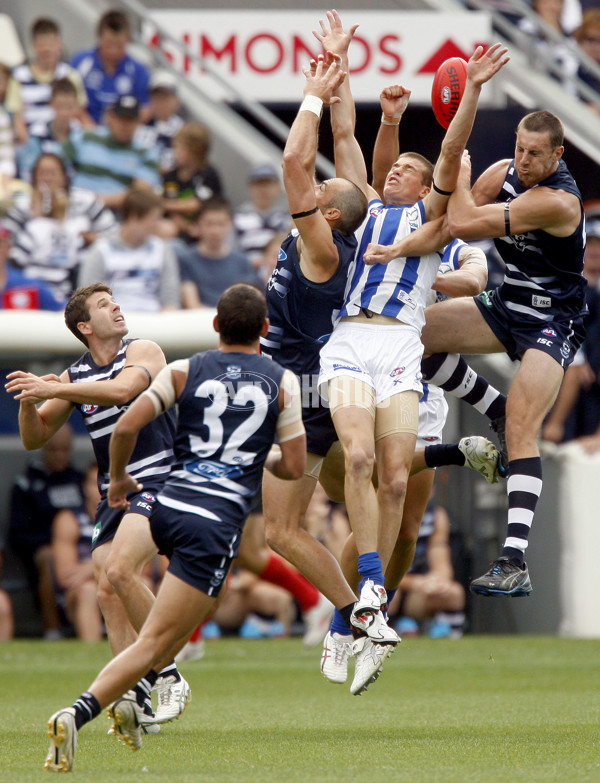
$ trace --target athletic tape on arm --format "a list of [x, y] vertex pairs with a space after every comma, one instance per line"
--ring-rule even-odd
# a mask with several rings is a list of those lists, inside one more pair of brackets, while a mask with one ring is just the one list
[[172, 371], [176, 370], [187, 373], [189, 369], [189, 360], [185, 359], [181, 359], [173, 362], [160, 370], [149, 388], [144, 393], [152, 403], [154, 407], [156, 416], [161, 414], [173, 406], [176, 400], [176, 395], [172, 377]]
[[277, 432], [279, 444], [304, 434], [304, 427], [302, 421], [301, 392], [299, 381], [295, 375], [287, 369], [282, 376], [281, 386], [284, 394], [284, 408], [280, 413], [277, 422]]

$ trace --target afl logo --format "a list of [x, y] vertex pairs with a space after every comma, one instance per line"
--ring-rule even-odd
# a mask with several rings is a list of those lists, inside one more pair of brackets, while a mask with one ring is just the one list
[[405, 368], [404, 366], [396, 368], [390, 372], [390, 377], [394, 378], [399, 376], [404, 372]]
[[376, 217], [383, 212], [383, 209], [379, 207], [376, 207], [371, 210], [369, 214], [374, 217]]
[[82, 404], [81, 409], [83, 414], [90, 415], [94, 413], [99, 409], [99, 405], [87, 404]]
[[141, 498], [146, 501], [150, 503], [154, 503], [156, 499], [156, 497], [152, 494], [148, 492], [144, 492], [141, 494]]
[[557, 333], [551, 328], [547, 327], [542, 330], [542, 334], [546, 336], [556, 337]]
[[441, 92], [441, 99], [443, 104], [449, 104], [451, 99], [451, 92], [450, 87], [446, 85], [447, 86], [444, 86]]

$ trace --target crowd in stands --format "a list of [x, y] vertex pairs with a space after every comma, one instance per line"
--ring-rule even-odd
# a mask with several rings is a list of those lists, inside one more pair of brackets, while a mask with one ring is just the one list
[[96, 279], [110, 283], [125, 312], [214, 307], [221, 292], [236, 279], [263, 287], [274, 265], [281, 238], [291, 228], [291, 219], [282, 201], [281, 173], [268, 163], [253, 168], [248, 183], [248, 200], [236, 211], [227, 200], [222, 177], [210, 160], [211, 138], [206, 126], [186, 119], [180, 103], [176, 78], [164, 69], [152, 71], [129, 55], [130, 30], [128, 16], [121, 10], [109, 10], [99, 20], [95, 48], [75, 53], [68, 62], [64, 60], [60, 29], [52, 18], [38, 18], [30, 28], [31, 59], [13, 68], [0, 65], [0, 195], [1, 199], [0, 284], [2, 308], [60, 309], [76, 287]]

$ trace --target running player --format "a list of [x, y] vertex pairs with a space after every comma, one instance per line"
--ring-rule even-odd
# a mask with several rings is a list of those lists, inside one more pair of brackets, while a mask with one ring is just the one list
[[[155, 599], [142, 577], [143, 568], [158, 552], [150, 535], [148, 520], [156, 501], [156, 496], [168, 473], [173, 454], [174, 418], [172, 413], [161, 417], [147, 428], [134, 453], [131, 469], [135, 476], [145, 480], [145, 491], [131, 497], [127, 513], [109, 508], [107, 498], [110, 436], [122, 412], [149, 384], [166, 362], [161, 348], [152, 341], [127, 339], [128, 326], [107, 285], [96, 283], [73, 292], [64, 311], [67, 328], [90, 349], [57, 378], [45, 379], [28, 372], [16, 371], [8, 375], [7, 391], [20, 401], [19, 423], [22, 440], [28, 450], [40, 448], [65, 422], [76, 408], [81, 414], [91, 439], [99, 471], [100, 502], [97, 510], [92, 545], [92, 554], [100, 604], [113, 654], [118, 654], [134, 641]], [[172, 663], [162, 671], [156, 687], [159, 697], [157, 721], [164, 722], [180, 716], [190, 696], [190, 688]], [[140, 684], [135, 693], [145, 707], [150, 731], [157, 731], [147, 690]]]
[[[168, 365], [117, 422], [111, 441], [109, 501], [115, 509], [127, 510], [132, 492], [136, 496], [144, 487], [127, 470], [136, 445], [145, 427], [178, 404], [178, 418], [173, 469], [158, 496], [150, 523], [156, 546], [171, 559], [154, 605], [135, 642], [108, 664], [73, 706], [58, 711], [47, 722], [51, 743], [45, 767], [51, 771], [71, 771], [78, 730], [109, 704], [115, 735], [136, 750], [143, 743], [138, 703], [126, 691], [142, 676], [150, 684], [157, 679], [157, 671], [180, 649], [198, 623], [211, 614], [238, 547], [243, 525], [262, 480], [263, 466], [283, 480], [293, 480], [302, 475], [305, 463], [306, 440], [302, 423], [299, 385], [292, 373], [258, 354], [259, 338], [268, 328], [266, 303], [262, 294], [250, 286], [239, 284], [228, 289], [219, 300], [214, 325], [219, 334], [219, 348]], [[269, 451], [276, 435], [280, 448]]]

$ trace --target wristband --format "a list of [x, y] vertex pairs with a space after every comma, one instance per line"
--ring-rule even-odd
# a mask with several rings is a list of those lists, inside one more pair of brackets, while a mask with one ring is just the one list
[[291, 218], [294, 220], [307, 217], [317, 213], [320, 207], [316, 206], [314, 208], [309, 210], [297, 213], [291, 214]]
[[432, 180], [432, 187], [435, 192], [443, 196], [447, 196], [448, 197], [452, 195], [453, 191], [446, 191], [441, 189], [436, 186], [435, 181]]
[[392, 126], [397, 126], [400, 124], [400, 120], [401, 114], [396, 113], [393, 115], [388, 115], [382, 112], [381, 119], [381, 124]]
[[299, 109], [299, 111], [309, 111], [313, 113], [320, 118], [322, 110], [323, 104], [323, 100], [316, 96], [312, 95], [305, 96]]
[[504, 210], [505, 236], [510, 236], [511, 234], [510, 226], [509, 203], [506, 203]]

